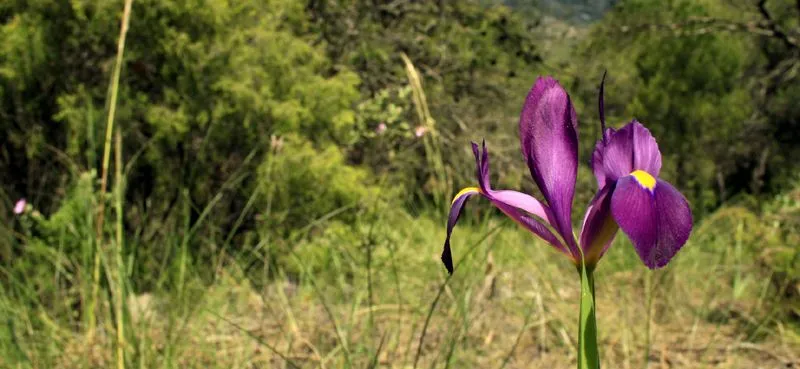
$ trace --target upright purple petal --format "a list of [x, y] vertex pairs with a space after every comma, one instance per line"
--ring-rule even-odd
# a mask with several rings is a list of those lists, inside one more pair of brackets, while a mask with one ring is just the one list
[[611, 215], [611, 201], [615, 186], [615, 183], [612, 182], [597, 193], [587, 209], [580, 235], [580, 243], [584, 256], [584, 260], [587, 265], [595, 265], [611, 245], [619, 227]]
[[601, 131], [602, 141], [606, 142], [610, 136], [610, 134], [606, 128], [605, 116], [604, 101], [604, 85], [607, 73], [605, 70], [604, 72], [599, 89], [598, 100], [598, 105], [599, 117], [601, 124]]
[[552, 77], [544, 77], [537, 80], [527, 97], [521, 114], [519, 126], [522, 151], [533, 178], [546, 200], [556, 219], [553, 225], [571, 248], [577, 252], [571, 224], [571, 213], [577, 170], [577, 115], [566, 91]]
[[[614, 181], [629, 174], [635, 170], [642, 170], [648, 172], [654, 177], [658, 176], [661, 166], [661, 156], [656, 141], [648, 129], [635, 120], [612, 134], [602, 151], [602, 168], [606, 180]], [[595, 166], [595, 170], [601, 169]]]
[[603, 167], [604, 151], [610, 138], [616, 131], [612, 128], [605, 128], [602, 134], [603, 138], [597, 141], [591, 158], [590, 165], [597, 180], [600, 190], [606, 186], [606, 174], [604, 166]]
[[633, 120], [630, 124], [633, 131], [633, 160], [634, 170], [642, 170], [647, 172], [657, 179], [662, 165], [662, 160], [659, 148], [655, 139], [649, 130], [636, 120]]
[[478, 180], [480, 187], [483, 192], [487, 192], [491, 189], [489, 175], [489, 170], [488, 151], [486, 148], [485, 141], [483, 141], [481, 149], [476, 143], [472, 142], [471, 144], [476, 163], [476, 176]]
[[639, 173], [620, 178], [612, 196], [611, 205], [611, 212], [618, 225], [630, 238], [641, 260], [651, 269], [660, 268], [667, 264], [687, 241], [692, 229], [692, 215], [687, 201], [675, 188], [665, 181], [646, 176], [648, 174]]

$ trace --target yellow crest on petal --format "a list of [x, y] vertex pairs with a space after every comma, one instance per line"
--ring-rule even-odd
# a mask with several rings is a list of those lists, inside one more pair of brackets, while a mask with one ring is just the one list
[[480, 189], [477, 187], [467, 187], [458, 192], [454, 197], [451, 203], [451, 205], [459, 198], [469, 193], [480, 193]]
[[656, 179], [650, 174], [642, 170], [634, 170], [631, 174], [637, 181], [641, 185], [651, 191], [653, 190], [656, 184]]

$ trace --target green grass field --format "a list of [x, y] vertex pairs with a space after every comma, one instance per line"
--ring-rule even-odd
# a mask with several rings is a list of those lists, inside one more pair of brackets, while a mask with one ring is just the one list
[[[126, 204], [126, 185], [138, 178], [129, 173], [132, 164], [148, 148], [131, 148], [130, 162], [123, 163], [121, 128], [113, 128], [125, 41], [121, 36], [112, 70], [104, 139], [88, 135], [87, 163], [101, 162], [94, 156], [102, 146], [102, 167], [84, 171], [67, 157], [66, 189], [58, 188], [51, 213], [28, 204], [23, 213], [4, 218], [0, 231], [0, 368], [213, 368], [346, 368], [574, 368], [576, 364], [580, 280], [573, 265], [561, 254], [504, 218], [482, 200], [472, 200], [453, 236], [455, 273], [449, 277], [439, 258], [445, 235], [446, 212], [455, 177], [445, 163], [464, 159], [444, 160], [442, 141], [452, 132], [438, 132], [425, 98], [420, 76], [409, 57], [403, 56], [415, 121], [430, 132], [407, 148], [403, 173], [410, 176], [423, 167], [431, 173], [420, 193], [401, 193], [377, 173], [367, 181], [367, 169], [349, 165], [336, 148], [319, 152], [308, 142], [286, 147], [298, 158], [281, 164], [284, 174], [295, 170], [298, 163], [311, 163], [297, 182], [325, 179], [325, 183], [303, 183], [304, 206], [316, 207], [316, 196], [333, 187], [336, 194], [322, 200], [337, 203], [341, 198], [364, 197], [290, 229], [269, 216], [290, 210], [270, 207], [295, 184], [273, 176], [273, 152], [255, 174], [229, 168], [218, 192], [202, 187], [213, 195], [206, 204], [192, 203], [191, 188], [181, 188], [172, 206], [157, 215], [159, 199], [147, 198], [147, 204]], [[800, 181], [791, 189], [767, 199], [732, 201], [701, 217], [686, 245], [667, 267], [654, 271], [646, 269], [621, 231], [595, 272], [600, 353], [604, 368], [800, 368]], [[226, 223], [214, 216], [221, 201], [249, 176], [259, 176], [257, 189]], [[586, 167], [581, 167], [579, 186], [595, 183]], [[17, 201], [0, 188], [0, 210]], [[244, 169], [253, 154], [238, 162]], [[94, 116], [89, 129], [101, 125]], [[304, 207], [300, 215], [315, 214]]]
[[[330, 226], [318, 237], [297, 240], [280, 268], [259, 261], [259, 255], [268, 255], [271, 245], [230, 255], [221, 252], [215, 265], [201, 265], [182, 253], [181, 231], [163, 250], [171, 258], [147, 277], [123, 272], [124, 300], [119, 307], [119, 286], [114, 278], [102, 280], [95, 311], [83, 307], [92, 294], [92, 259], [75, 260], [58, 251], [41, 249], [36, 260], [19, 260], [4, 275], [27, 276], [3, 286], [0, 301], [4, 321], [0, 343], [0, 368], [93, 368], [114, 366], [118, 341], [115, 314], [122, 311], [125, 336], [122, 348], [129, 368], [485, 368], [574, 367], [579, 284], [574, 267], [563, 256], [503, 218], [468, 219], [455, 232], [456, 273], [449, 279], [438, 259], [443, 236], [442, 217], [428, 216], [413, 217], [391, 212], [352, 228]], [[642, 267], [629, 242], [620, 236], [597, 270], [600, 347], [604, 366], [612, 368], [782, 368], [797, 364], [800, 340], [796, 324], [786, 320], [786, 302], [774, 293], [776, 279], [766, 276], [750, 246], [746, 218], [740, 220], [730, 237], [703, 237], [717, 223], [728, 225], [740, 218], [733, 210], [698, 226], [692, 239], [668, 268], [652, 272]], [[111, 276], [115, 276], [112, 252], [102, 252], [101, 266]], [[137, 280], [152, 280], [153, 289], [143, 294], [131, 291]], [[37, 266], [36, 279], [24, 268]]]

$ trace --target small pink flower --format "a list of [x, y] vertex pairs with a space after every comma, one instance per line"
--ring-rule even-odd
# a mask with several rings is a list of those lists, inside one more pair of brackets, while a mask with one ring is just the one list
[[426, 127], [422, 126], [417, 126], [415, 129], [415, 136], [418, 137], [418, 138], [423, 136], [428, 130]]
[[385, 123], [381, 122], [376, 128], [375, 131], [377, 134], [381, 134], [386, 131], [387, 127]]
[[23, 213], [27, 204], [25, 199], [21, 197], [16, 203], [13, 210], [14, 214], [18, 215]]

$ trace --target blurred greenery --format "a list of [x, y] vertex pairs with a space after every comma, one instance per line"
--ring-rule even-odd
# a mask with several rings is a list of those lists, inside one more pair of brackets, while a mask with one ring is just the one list
[[[213, 353], [213, 346], [187, 342], [181, 327], [201, 326], [199, 309], [222, 309], [227, 297], [248, 300], [248, 290], [263, 292], [259, 313], [281, 311], [272, 317], [294, 336], [277, 351], [309, 356], [322, 367], [416, 367], [419, 358], [432, 366], [483, 367], [509, 361], [518, 342], [538, 354], [539, 365], [567, 365], [571, 359], [546, 361], [571, 351], [569, 320], [542, 304], [566, 305], [572, 288], [556, 270], [570, 267], [519, 231], [484, 243], [504, 220], [488, 206], [470, 206], [456, 235], [470, 275], [445, 279], [436, 257], [443, 239], [447, 202], [458, 189], [475, 183], [470, 141], [487, 140], [494, 186], [536, 192], [518, 149], [517, 120], [525, 95], [538, 75], [552, 74], [568, 89], [580, 115], [580, 161], [586, 164], [599, 134], [597, 87], [605, 70], [607, 122], [616, 128], [636, 118], [654, 132], [665, 160], [662, 175], [688, 197], [697, 223], [691, 240], [670, 270], [646, 275], [624, 239], [601, 264], [599, 276], [633, 288], [611, 309], [613, 288], [599, 287], [598, 308], [623, 315], [626, 326], [645, 324], [634, 317], [648, 314], [647, 331], [640, 327], [603, 335], [615, 315], [599, 319], [603, 362], [655, 361], [637, 352], [650, 352], [651, 320], [670, 338], [688, 335], [687, 331], [668, 331], [669, 325], [692, 327], [692, 336], [715, 329], [695, 362], [713, 365], [715, 339], [794, 349], [800, 341], [800, 119], [800, 4], [790, 0], [448, 1], [363, 0], [134, 0], [124, 53], [114, 122], [121, 138], [108, 193], [101, 191], [103, 148], [124, 1], [7, 0], [0, 3], [0, 314], [9, 321], [0, 330], [0, 367], [109, 367], [111, 347], [124, 347], [129, 363], [144, 367], [245, 367], [248, 360], [217, 361], [186, 349], [194, 344]], [[474, 307], [516, 329], [530, 326], [522, 311], [534, 311], [543, 320], [526, 341], [511, 341], [516, 331], [468, 333]], [[580, 165], [575, 204], [580, 210], [592, 198], [597, 186], [587, 165]], [[399, 306], [394, 325], [362, 324], [354, 316]], [[473, 301], [472, 293], [501, 295], [504, 288], [515, 298], [494, 310]], [[119, 301], [125, 301], [126, 346], [111, 341]], [[323, 317], [334, 325], [332, 332], [298, 333]], [[165, 322], [143, 326], [139, 309], [151, 310]], [[671, 311], [652, 319], [643, 298], [665, 297], [652, 311]], [[426, 316], [443, 295], [446, 314]], [[770, 351], [783, 366], [797, 356]], [[28, 200], [24, 214], [11, 211], [19, 198]], [[507, 280], [534, 280], [532, 291]], [[483, 248], [479, 254], [466, 253], [470, 241]], [[428, 328], [436, 343], [422, 345]], [[89, 355], [82, 348], [96, 345], [100, 350]], [[533, 293], [541, 306], [528, 305]]]

